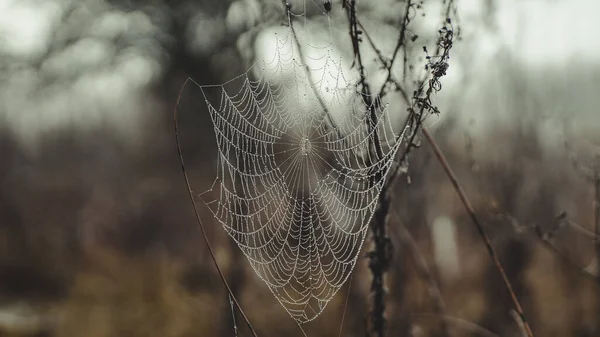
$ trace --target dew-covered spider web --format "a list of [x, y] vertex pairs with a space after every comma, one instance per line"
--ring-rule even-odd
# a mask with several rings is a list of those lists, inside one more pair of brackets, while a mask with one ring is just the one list
[[350, 69], [353, 55], [343, 55], [335, 47], [336, 34], [332, 26], [333, 17], [319, 4], [311, 2], [317, 23], [313, 25], [306, 18], [310, 11], [305, 4], [291, 15], [296, 36], [288, 26], [263, 32], [263, 50], [248, 71], [221, 85], [201, 86], [214, 128], [218, 153], [218, 173], [211, 189], [200, 195], [216, 219], [237, 244], [258, 276], [264, 281], [276, 298], [299, 324], [315, 319], [344, 284], [354, 269], [381, 191], [402, 139], [401, 124], [389, 116], [387, 106], [373, 97], [371, 105], [367, 106], [359, 91], [355, 69]]

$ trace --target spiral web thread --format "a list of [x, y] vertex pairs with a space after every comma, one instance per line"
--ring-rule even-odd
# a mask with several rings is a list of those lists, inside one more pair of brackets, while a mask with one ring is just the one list
[[[305, 323], [316, 318], [349, 277], [355, 265], [387, 174], [402, 139], [404, 130], [394, 130], [386, 106], [374, 99], [374, 107], [367, 107], [353, 82], [344, 76], [341, 58], [335, 56], [331, 40], [322, 46], [301, 43], [306, 60], [298, 53], [292, 32], [275, 35], [274, 57], [268, 61], [258, 61], [245, 73], [222, 85], [201, 86], [214, 128], [219, 153], [218, 174], [210, 190], [200, 194], [201, 199], [241, 250], [258, 276], [264, 281], [279, 302], [298, 323]], [[375, 124], [369, 118], [369, 108], [374, 108], [378, 117]], [[372, 149], [376, 139], [382, 155], [378, 159]], [[307, 23], [297, 34], [304, 38], [309, 29]], [[219, 97], [219, 104], [212, 104], [208, 97]]]

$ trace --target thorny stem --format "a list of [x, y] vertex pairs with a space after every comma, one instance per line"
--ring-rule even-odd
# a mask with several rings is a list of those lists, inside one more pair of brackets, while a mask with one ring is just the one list
[[[374, 333], [378, 337], [385, 336], [386, 327], [385, 310], [386, 305], [385, 300], [386, 291], [384, 278], [391, 262], [391, 253], [392, 245], [386, 231], [386, 224], [388, 216], [388, 211], [391, 199], [389, 193], [382, 193], [379, 198], [379, 203], [370, 227], [372, 233], [373, 249], [367, 255], [372, 275], [371, 289], [372, 295], [372, 305], [368, 333]], [[360, 47], [362, 29], [360, 31], [356, 13], [356, 0], [345, 0], [343, 4], [347, 14], [349, 25], [349, 33], [352, 42], [355, 62], [358, 68], [360, 78], [359, 83], [363, 102], [369, 111], [369, 126], [374, 135], [371, 147], [375, 152], [375, 161], [383, 159], [383, 150], [381, 149], [379, 135], [377, 128], [377, 111], [376, 106], [379, 102], [378, 98], [374, 101], [366, 77]], [[380, 172], [376, 174], [375, 179], [381, 178]]]
[[[406, 149], [400, 159], [400, 164], [394, 168], [392, 178], [386, 185], [380, 195], [379, 202], [372, 221], [371, 228], [373, 237], [374, 249], [368, 253], [369, 264], [373, 277], [371, 287], [373, 298], [371, 313], [371, 331], [379, 337], [384, 337], [386, 328], [385, 311], [385, 293], [384, 276], [391, 262], [391, 256], [392, 244], [386, 232], [386, 226], [391, 202], [390, 191], [400, 166], [404, 161], [410, 151], [414, 146], [414, 141], [421, 125], [425, 109], [431, 110], [430, 97], [438, 83], [438, 78], [445, 74], [445, 70], [439, 73], [434, 72], [434, 78], [429, 81], [429, 86], [424, 99], [420, 97], [427, 77], [423, 78], [419, 86], [419, 90], [415, 92], [414, 103], [408, 102], [408, 97], [400, 85], [397, 85], [398, 90], [404, 93], [403, 97], [411, 107], [405, 124], [402, 130], [411, 129], [412, 133]], [[343, 5], [348, 15], [350, 34], [352, 42], [355, 60], [357, 62], [360, 76], [361, 94], [365, 103], [370, 111], [371, 124], [376, 126], [376, 116], [370, 89], [366, 80], [360, 49], [360, 35], [364, 33], [358, 30], [359, 23], [356, 14], [356, 0], [343, 0]], [[391, 61], [388, 65], [380, 55], [380, 59], [388, 71], [388, 76], [377, 98], [375, 103], [379, 103], [384, 94], [385, 85], [392, 79], [392, 71], [393, 63], [401, 46], [405, 45], [407, 26], [410, 21], [409, 12], [413, 2], [408, 1], [405, 10], [405, 14], [398, 41]], [[444, 52], [439, 63], [444, 65], [451, 47], [452, 30], [446, 30], [446, 36], [441, 36], [437, 47], [436, 54], [437, 56], [443, 48]], [[379, 143], [376, 132], [374, 142], [378, 158], [380, 157]], [[450, 13], [453, 3], [452, 0], [447, 2], [446, 18]], [[378, 50], [369, 36], [365, 33], [373, 49]], [[400, 136], [405, 135], [403, 130]], [[407, 325], [402, 328], [407, 330]]]
[[458, 180], [452, 170], [441, 150], [425, 126], [420, 129], [431, 146], [437, 159], [440, 163], [464, 206], [485, 245], [488, 252], [496, 267], [499, 272], [508, 291], [516, 311], [522, 321], [524, 329], [528, 337], [534, 337], [519, 301], [491, 243], [471, 204]]
[[213, 250], [210, 244], [206, 231], [202, 222], [187, 173], [182, 153], [179, 135], [178, 120], [178, 108], [183, 92], [183, 90], [190, 79], [188, 78], [181, 87], [175, 106], [173, 114], [174, 131], [175, 135], [176, 146], [185, 182], [188, 192], [190, 200], [192, 204], [196, 219], [201, 231], [204, 240], [212, 260], [222, 281], [226, 288], [229, 296], [239, 310], [241, 315], [254, 337], [258, 337], [254, 329], [232, 291], [217, 261]]
[[391, 201], [389, 193], [383, 193], [380, 197], [378, 207], [373, 218], [371, 226], [373, 245], [373, 250], [367, 253], [369, 260], [369, 268], [371, 269], [372, 277], [371, 289], [372, 293], [372, 304], [370, 320], [370, 332], [374, 332], [376, 336], [381, 337], [385, 336], [386, 327], [385, 310], [386, 305], [385, 300], [386, 290], [384, 278], [385, 274], [389, 268], [391, 261], [392, 242], [387, 234], [386, 225], [389, 214], [388, 211]]

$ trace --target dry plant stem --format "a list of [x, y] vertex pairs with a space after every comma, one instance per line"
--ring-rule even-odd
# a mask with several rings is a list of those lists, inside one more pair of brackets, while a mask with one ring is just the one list
[[238, 330], [235, 317], [235, 310], [233, 301], [230, 294], [228, 294], [230, 305], [232, 317], [232, 321], [234, 330], [234, 337], [238, 337]]
[[[380, 196], [378, 207], [372, 220], [371, 229], [373, 237], [374, 249], [368, 253], [369, 265], [373, 277], [371, 287], [373, 298], [371, 314], [371, 330], [379, 337], [384, 337], [386, 328], [385, 311], [385, 291], [384, 276], [390, 264], [391, 241], [387, 235], [386, 228], [391, 202], [390, 191], [400, 166], [399, 164], [392, 172], [392, 178], [385, 186]], [[370, 90], [365, 76], [360, 49], [361, 34], [365, 35], [374, 50], [379, 50], [374, 44], [369, 35], [364, 32], [364, 27], [360, 25], [362, 31], [358, 30], [359, 24], [356, 12], [356, 0], [343, 0], [343, 6], [347, 13], [349, 24], [349, 33], [352, 41], [355, 63], [357, 63], [360, 76], [359, 84], [361, 88], [361, 94], [366, 105], [370, 110], [371, 125], [376, 125], [377, 117], [374, 111], [374, 103], [379, 103], [381, 98], [385, 95], [385, 85], [392, 80], [392, 67], [401, 47], [405, 46], [407, 27], [410, 21], [409, 12], [412, 5], [412, 1], [407, 1], [402, 25], [397, 43], [392, 58], [388, 64], [380, 55], [380, 60], [387, 70], [388, 74], [387, 78], [379, 92], [379, 97], [373, 102]], [[413, 131], [406, 149], [400, 158], [400, 163], [403, 162], [414, 145], [415, 138], [421, 125], [425, 104], [421, 104], [418, 113], [412, 108], [403, 127], [404, 131], [413, 124]], [[378, 145], [377, 132], [374, 141], [377, 158], [381, 157]], [[403, 94], [403, 98], [411, 105], [407, 95], [401, 86], [397, 84], [397, 88]], [[446, 18], [449, 15], [453, 1], [448, 1], [447, 5]], [[401, 333], [407, 333], [408, 324], [402, 324]], [[431, 82], [427, 95], [428, 99], [432, 92]], [[442, 46], [438, 44], [436, 55], [441, 51]], [[424, 78], [419, 86], [421, 89], [427, 79]], [[404, 57], [405, 65], [407, 61]]]
[[217, 261], [213, 250], [211, 246], [205, 229], [200, 217], [198, 209], [187, 173], [182, 153], [179, 135], [178, 122], [178, 108], [182, 95], [184, 89], [189, 80], [189, 77], [182, 86], [178, 95], [173, 115], [174, 128], [177, 152], [179, 157], [182, 171], [189, 196], [189, 198], [192, 204], [196, 219], [201, 231], [204, 240], [212, 260], [222, 281], [226, 288], [228, 293], [236, 307], [238, 308], [241, 315], [254, 337], [258, 337], [254, 329], [232, 291]]
[[[391, 261], [391, 241], [388, 236], [386, 225], [389, 214], [390, 194], [385, 190], [379, 197], [378, 207], [373, 217], [370, 228], [372, 233], [373, 249], [367, 255], [372, 276], [371, 288], [372, 296], [372, 305], [368, 333], [373, 333], [378, 337], [385, 336], [387, 322], [385, 316], [386, 301], [385, 276]], [[376, 111], [376, 106], [378, 99], [374, 101], [366, 77], [360, 46], [362, 32], [359, 28], [356, 10], [356, 0], [344, 1], [344, 7], [347, 14], [349, 26], [349, 33], [353, 46], [354, 60], [359, 72], [359, 84], [363, 101], [369, 112], [370, 126], [373, 130], [374, 138], [371, 145], [376, 161], [383, 157], [383, 152], [380, 146], [379, 134], [376, 127], [378, 117]]]
[[[446, 315], [445, 304], [435, 278], [431, 272], [426, 260], [420, 252], [418, 245], [408, 230], [401, 221], [399, 215], [392, 209], [395, 218], [397, 227], [399, 230], [399, 235], [402, 246], [407, 248], [410, 252], [416, 269], [419, 275], [427, 285], [428, 292], [433, 302], [434, 312], [441, 317]], [[441, 326], [441, 336], [446, 337], [451, 335], [446, 321], [442, 319]]]
[[[416, 147], [414, 142], [420, 128], [421, 128], [424, 116], [425, 106], [422, 104], [417, 114], [414, 108], [409, 109], [409, 113], [403, 127], [403, 131], [410, 127], [414, 123], [412, 134], [406, 148], [403, 152], [398, 161], [399, 165], [394, 168], [392, 172], [391, 179], [386, 188], [390, 188], [399, 175], [401, 166], [407, 158], [412, 149]], [[408, 1], [405, 13], [405, 20], [399, 36], [405, 39], [407, 26], [411, 21], [406, 19], [409, 14], [410, 6], [412, 5], [410, 1]], [[447, 0], [445, 12], [445, 21], [448, 20], [454, 4], [454, 0]], [[440, 54], [444, 48], [444, 54], [448, 53], [451, 47], [442, 47], [442, 44], [438, 42], [434, 55], [440, 55]], [[406, 94], [404, 89], [400, 86], [398, 86], [398, 90], [402, 93], [402, 96], [408, 106], [413, 106], [413, 104]], [[418, 84], [419, 91], [423, 90], [429, 76], [424, 76]], [[430, 82], [429, 87], [426, 92], [426, 99], [429, 100], [433, 91], [432, 83]], [[384, 91], [387, 80], [380, 90], [380, 96], [382, 97], [387, 93]], [[391, 73], [392, 69], [391, 65], [388, 69], [388, 79], [392, 78]], [[404, 40], [400, 39], [399, 38], [397, 47], [402, 44]], [[385, 65], [387, 63], [383, 62], [381, 63]], [[408, 61], [404, 60], [405, 64]]]
[[472, 221], [476, 227], [478, 232], [484, 243], [491, 258], [500, 274], [513, 302], [514, 308], [522, 321], [523, 325], [528, 337], [533, 337], [532, 331], [524, 314], [522, 307], [502, 266], [493, 247], [489, 238], [486, 233], [465, 193], [458, 181], [441, 150], [425, 126], [420, 129], [431, 146], [436, 157], [442, 166], [464, 206]]

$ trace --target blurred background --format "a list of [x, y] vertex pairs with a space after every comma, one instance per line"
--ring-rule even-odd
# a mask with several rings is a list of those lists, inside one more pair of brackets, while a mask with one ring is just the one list
[[[0, 0], [0, 332], [0, 336], [235, 336], [232, 309], [198, 229], [180, 170], [172, 127], [172, 115], [178, 93], [188, 76], [201, 84], [219, 84], [246, 71], [253, 58], [256, 31], [284, 23], [280, 1], [256, 0]], [[599, 200], [600, 148], [600, 42], [595, 31], [600, 2], [593, 0], [461, 0], [457, 2], [462, 38], [452, 50], [449, 73], [436, 102], [443, 114], [427, 120], [481, 216], [518, 295], [536, 336], [600, 336], [600, 285], [595, 257], [595, 200]], [[396, 185], [389, 229], [394, 248], [393, 263], [387, 278], [389, 335], [394, 337], [408, 325], [413, 336], [439, 336], [439, 321], [447, 320], [453, 336], [484, 336], [472, 323], [499, 336], [519, 336], [509, 297], [466, 213], [426, 143], [412, 154], [408, 172]], [[203, 206], [200, 210], [219, 262], [259, 336], [303, 336], [299, 328], [250, 269], [243, 256]], [[199, 90], [187, 87], [181, 100], [180, 125], [185, 158], [195, 191], [207, 190], [215, 178], [217, 153], [212, 124]], [[350, 288], [347, 283], [318, 319], [303, 327], [308, 336], [337, 336], [345, 304], [348, 300], [342, 336], [364, 336], [369, 306], [370, 277], [366, 259], [359, 259]], [[392, 51], [405, 4], [402, 0], [359, 1], [359, 17], [387, 54]], [[420, 256], [430, 267], [446, 305], [446, 318], [433, 314], [433, 302], [415, 260]], [[434, 10], [418, 26], [435, 34], [441, 20]], [[249, 335], [238, 314], [236, 319], [239, 336]], [[408, 246], [403, 228], [407, 228], [419, 249]], [[333, 1], [333, 11], [342, 12], [340, 2]]]

